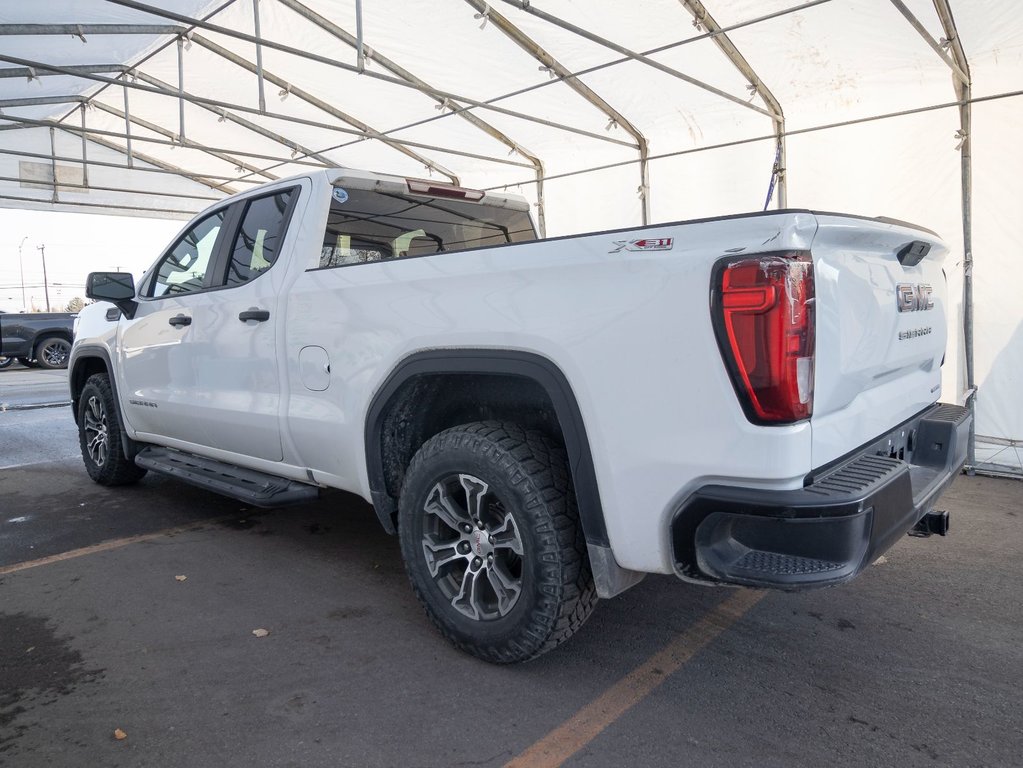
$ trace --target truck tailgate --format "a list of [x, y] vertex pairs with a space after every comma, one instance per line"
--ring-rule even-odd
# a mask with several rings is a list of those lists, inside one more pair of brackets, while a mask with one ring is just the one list
[[938, 399], [941, 385], [940, 369], [946, 344], [946, 281], [941, 267], [948, 250], [936, 235], [905, 224], [817, 213], [819, 226], [812, 244], [816, 290], [816, 352], [812, 448], [813, 467], [821, 467], [895, 427]]

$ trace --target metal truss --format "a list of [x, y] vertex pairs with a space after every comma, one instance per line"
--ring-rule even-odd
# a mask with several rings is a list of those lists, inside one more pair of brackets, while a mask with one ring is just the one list
[[76, 24], [0, 24], [0, 36], [21, 35], [70, 35], [78, 37], [87, 43], [86, 36], [101, 35], [150, 35], [183, 34], [188, 30], [178, 25], [130, 24], [98, 24], [94, 23]]
[[[285, 79], [263, 69], [261, 73], [261, 77], [282, 89], [287, 93], [315, 107], [319, 110], [354, 128], [368, 138], [376, 139], [413, 159], [431, 171], [435, 171], [447, 177], [455, 184], [459, 183], [458, 177], [439, 163], [420, 154], [399, 140], [387, 137], [354, 116], [350, 115], [307, 91], [290, 83]], [[254, 74], [259, 72], [257, 65], [212, 41], [197, 34], [192, 36], [193, 42], [237, 66]]]
[[773, 170], [774, 177], [777, 181], [779, 209], [787, 207], [787, 182], [785, 173], [786, 165], [785, 121], [783, 109], [779, 101], [763, 82], [723, 29], [711, 15], [700, 0], [678, 0], [693, 16], [695, 22], [711, 36], [710, 38], [748, 82], [750, 87], [766, 104], [773, 122], [776, 140], [776, 153], [777, 161]]
[[[292, 157], [285, 162], [295, 164], [303, 164], [295, 158], [300, 155], [313, 159], [320, 165], [333, 168], [340, 167], [336, 162], [282, 135], [233, 113], [224, 108], [219, 108], [204, 104], [194, 105], [218, 116], [218, 120], [229, 121], [263, 137], [289, 148], [292, 152]], [[134, 72], [139, 79], [155, 87], [170, 91], [171, 86], [158, 79], [140, 71]], [[243, 152], [248, 156], [255, 156]]]
[[[210, 107], [264, 116], [290, 123], [299, 124], [347, 134], [362, 140], [374, 138], [373, 135], [357, 129], [341, 127], [337, 124], [310, 120], [282, 113], [268, 112], [261, 113], [256, 108], [193, 95], [188, 92], [166, 87], [140, 83], [132, 80], [129, 74], [137, 74], [139, 80], [160, 82], [154, 78], [149, 78], [142, 73], [133, 69], [121, 77], [116, 79], [92, 74], [80, 76], [103, 84], [165, 96], [204, 107]], [[497, 163], [526, 167], [530, 166], [503, 158], [493, 157], [467, 152], [450, 147], [445, 147], [407, 140], [387, 137], [389, 141], [403, 146], [424, 148], [439, 152]], [[25, 60], [0, 53], [0, 60], [9, 61], [64, 74], [64, 67], [43, 62]], [[197, 41], [199, 36], [193, 36], [193, 41]], [[292, 88], [291, 93], [297, 92]]]
[[414, 85], [436, 101], [443, 108], [451, 109], [461, 118], [503, 144], [530, 162], [535, 169], [538, 203], [538, 223], [541, 236], [546, 236], [543, 186], [544, 178], [544, 166], [539, 157], [511, 138], [505, 133], [471, 112], [466, 111], [456, 102], [432, 94], [436, 89], [375, 49], [365, 44], [361, 30], [361, 22], [354, 36], [335, 23], [312, 10], [297, 0], [278, 0], [280, 4], [286, 6], [317, 26], [356, 50], [358, 61], [363, 65], [368, 50], [372, 60], [397, 76]]
[[553, 56], [516, 26], [482, 0], [466, 0], [466, 2], [497, 27], [502, 33], [523, 50], [540, 62], [542, 66], [562, 79], [564, 83], [609, 118], [609, 127], [619, 126], [634, 138], [640, 155], [640, 185], [638, 190], [641, 198], [642, 220], [643, 225], [649, 223], [649, 184], [647, 159], [649, 154], [648, 142], [641, 132], [627, 118], [612, 107], [593, 90], [576, 77]]
[[[434, 87], [369, 46], [362, 35], [361, 3], [357, 3], [355, 35], [296, 0], [277, 0], [284, 6], [357, 51], [355, 66], [261, 37], [259, 0], [253, 0], [254, 36], [209, 22], [210, 18], [238, 0], [228, 0], [201, 19], [171, 12], [136, 0], [107, 0], [112, 3], [169, 20], [167, 24], [92, 24], [0, 25], [0, 34], [74, 35], [86, 41], [88, 36], [112, 34], [162, 34], [174, 37], [129, 71], [125, 65], [62, 67], [0, 56], [18, 66], [6, 69], [27, 77], [41, 73], [79, 76], [101, 84], [100, 92], [111, 86], [123, 89], [123, 111], [92, 97], [107, 113], [124, 118], [124, 134], [109, 137], [123, 139], [129, 167], [136, 155], [131, 141], [156, 141], [132, 132], [132, 126], [145, 128], [181, 145], [205, 153], [247, 172], [234, 180], [249, 183], [253, 175], [274, 179], [273, 168], [292, 162], [303, 164], [298, 155], [332, 168], [338, 165], [323, 154], [368, 139], [378, 140], [457, 183], [457, 176], [420, 151], [443, 153], [496, 163], [532, 167], [537, 187], [541, 233], [545, 230], [543, 184], [547, 177], [541, 157], [473, 112], [488, 110], [589, 138], [638, 149], [640, 156], [640, 192], [644, 224], [649, 221], [648, 143], [640, 130], [551, 54], [481, 0], [465, 0], [551, 72], [552, 79], [543, 86], [562, 81], [608, 117], [610, 127], [619, 126], [634, 139], [630, 142], [499, 106], [495, 103], [516, 94], [509, 94], [483, 102]], [[261, 55], [264, 47], [417, 91], [439, 103], [443, 117], [458, 116], [509, 148], [528, 163], [412, 141], [392, 135], [412, 126], [403, 126], [382, 132], [265, 69]], [[259, 108], [201, 97], [185, 90], [185, 39], [256, 75], [259, 88]], [[520, 0], [504, 0], [518, 8], [626, 56], [615, 63], [634, 60], [773, 119], [777, 128], [780, 158], [784, 158], [782, 109], [736, 51], [728, 55], [756, 88], [767, 106], [766, 110], [650, 58], [657, 51], [635, 52], [541, 11]], [[185, 104], [204, 109], [292, 150], [291, 159], [219, 149], [185, 136]], [[353, 135], [351, 142], [316, 151], [243, 116], [249, 114]], [[131, 113], [128, 94], [135, 89], [179, 100], [179, 131], [143, 122]], [[336, 122], [315, 121], [266, 110], [264, 85], [267, 81], [323, 112]], [[171, 45], [177, 44], [178, 84], [161, 82], [138, 69], [146, 59]], [[195, 32], [203, 29], [255, 45], [255, 62]], [[727, 37], [699, 3], [681, 2], [703, 18], [716, 43], [724, 49], [730, 46]], [[43, 97], [39, 100], [8, 100], [7, 106], [23, 106], [32, 103], [58, 103], [59, 97]], [[238, 160], [238, 156], [274, 161], [275, 165], [259, 168]], [[779, 163], [779, 202], [784, 204], [784, 161]], [[85, 137], [102, 135], [82, 124], [83, 162], [86, 157]], [[377, 62], [388, 74], [365, 70], [366, 60]], [[62, 122], [77, 111], [77, 107], [66, 114]]]
[[[112, 139], [126, 139], [130, 136], [133, 141], [175, 148], [182, 147], [210, 154], [226, 162], [233, 163], [235, 167], [245, 169], [234, 158], [220, 156], [230, 153], [254, 159], [320, 168], [324, 166], [319, 162], [288, 158], [260, 153], [195, 143], [181, 143], [174, 133], [132, 116], [131, 123], [168, 137], [163, 139], [139, 134], [127, 134], [126, 132], [74, 126], [51, 119], [35, 119], [11, 116], [0, 116], [0, 122], [9, 121], [10, 125], [0, 125], [0, 132], [22, 128], [54, 127], [66, 132], [80, 135], [87, 140], [92, 136], [101, 136]], [[97, 109], [122, 118], [124, 113], [115, 107], [97, 101], [87, 102], [83, 99], [82, 106]], [[255, 169], [259, 174], [269, 177], [267, 169]], [[88, 164], [88, 158], [83, 154], [82, 162]]]
[[[770, 112], [761, 108], [738, 96], [729, 93], [669, 66], [640, 52], [636, 52], [578, 26], [543, 11], [533, 6], [529, 0], [502, 0], [506, 3], [562, 29], [623, 55], [632, 60], [681, 80], [736, 104], [741, 107], [755, 111], [768, 116], [772, 116]], [[488, 16], [493, 14], [492, 9]]]
[[29, 66], [18, 67], [0, 68], [0, 78], [17, 78], [26, 79], [30, 81], [37, 78], [58, 75], [76, 76], [103, 73], [123, 73], [127, 68], [124, 64], [92, 64], [88, 65], [65, 65], [59, 73], [46, 68]]
[[[222, 26], [169, 11], [133, 0], [106, 0], [111, 3], [188, 24], [248, 43], [274, 49], [307, 60], [348, 72], [361, 74], [367, 78], [422, 92], [419, 87], [398, 77], [368, 70], [360, 71], [358, 65], [350, 65], [333, 58], [319, 55], [284, 44], [244, 33]], [[450, 91], [431, 89], [428, 95], [465, 103], [473, 107], [492, 111], [560, 130], [615, 144], [636, 147], [633, 143], [622, 141], [609, 136], [544, 119], [532, 114], [496, 106], [493, 101], [483, 102]]]
[[[239, 191], [229, 187], [227, 183], [243, 183], [256, 184], [261, 183], [256, 181], [240, 182], [235, 177], [189, 171], [168, 163], [148, 157], [142, 154], [136, 154], [137, 158], [147, 163], [159, 163], [156, 167], [136, 166], [135, 171], [181, 176], [189, 178], [224, 194], [232, 194]], [[0, 154], [73, 164], [79, 164], [83, 162], [81, 157], [58, 155], [50, 153], [46, 154], [24, 150], [0, 149]], [[92, 159], [87, 160], [90, 166], [124, 169], [124, 164]], [[94, 143], [103, 145], [121, 154], [126, 154], [126, 149], [111, 142], [89, 139]], [[67, 131], [68, 127], [60, 124], [60, 130]], [[11, 127], [0, 127], [1, 131]], [[225, 183], [213, 184], [217, 181]], [[47, 183], [42, 181], [34, 183]]]

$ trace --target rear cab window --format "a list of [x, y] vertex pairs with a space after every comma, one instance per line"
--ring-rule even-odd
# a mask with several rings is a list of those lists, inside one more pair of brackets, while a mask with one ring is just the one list
[[491, 201], [482, 192], [426, 182], [372, 182], [372, 190], [357, 187], [362, 180], [348, 182], [338, 181], [334, 187], [318, 267], [328, 268], [406, 258], [535, 240], [536, 234], [529, 216], [527, 204], [501, 198]]

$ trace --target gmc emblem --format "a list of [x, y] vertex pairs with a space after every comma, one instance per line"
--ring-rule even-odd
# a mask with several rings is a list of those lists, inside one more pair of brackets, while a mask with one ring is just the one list
[[926, 284], [915, 285], [906, 283], [901, 283], [896, 286], [897, 309], [900, 313], [904, 312], [925, 311], [933, 308], [932, 287]]

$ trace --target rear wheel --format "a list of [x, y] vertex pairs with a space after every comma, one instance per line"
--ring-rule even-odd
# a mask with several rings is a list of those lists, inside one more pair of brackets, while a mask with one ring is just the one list
[[597, 600], [564, 451], [542, 435], [508, 423], [480, 422], [449, 429], [423, 444], [408, 468], [399, 506], [399, 529], [402, 551], [410, 581], [431, 620], [449, 640], [461, 649], [492, 663], [523, 662], [551, 650], [574, 634], [590, 614]]
[[36, 349], [36, 360], [41, 367], [48, 369], [58, 369], [67, 367], [70, 355], [71, 345], [66, 339], [59, 337], [49, 337], [41, 340]]
[[117, 406], [107, 374], [94, 374], [87, 381], [81, 393], [78, 405], [78, 424], [83, 461], [90, 477], [99, 484], [109, 486], [125, 485], [137, 482], [147, 472], [125, 457], [123, 450]]
[[15, 358], [3, 356], [0, 356], [0, 369], [4, 369], [10, 366], [15, 362]]

